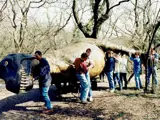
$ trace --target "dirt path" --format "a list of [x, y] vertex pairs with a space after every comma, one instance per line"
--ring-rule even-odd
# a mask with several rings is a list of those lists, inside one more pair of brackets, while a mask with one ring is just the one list
[[[41, 107], [43, 104], [43, 102], [40, 102], [39, 99], [38, 87], [36, 86], [30, 91], [26, 93], [22, 93], [17, 95], [10, 92], [6, 90], [2, 87], [0, 87], [0, 120], [94, 120], [149, 120], [160, 120], [160, 95], [159, 91], [156, 95], [148, 94], [143, 94], [143, 90], [137, 91], [133, 90], [133, 85], [135, 85], [130, 83], [128, 90], [124, 90], [121, 92], [117, 91], [114, 93], [110, 93], [107, 88], [107, 83], [99, 83], [99, 90], [93, 92], [94, 102], [84, 105], [78, 102], [76, 97], [79, 95], [75, 94], [69, 94], [63, 95], [63, 99], [59, 100], [56, 98], [55, 89], [54, 85], [51, 88], [49, 94], [51, 97], [52, 104], [54, 105], [54, 111], [49, 114], [41, 114]], [[133, 83], [135, 82], [132, 80]]]

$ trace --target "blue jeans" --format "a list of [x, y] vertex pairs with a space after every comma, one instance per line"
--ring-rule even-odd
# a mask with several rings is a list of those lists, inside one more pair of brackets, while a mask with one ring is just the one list
[[80, 82], [81, 87], [80, 88], [80, 100], [82, 101], [86, 101], [88, 96], [89, 90], [89, 84], [85, 74], [76, 74], [77, 77]]
[[115, 88], [114, 86], [113, 79], [113, 71], [109, 71], [111, 72], [105, 72], [105, 73], [107, 76], [109, 83], [109, 89], [111, 89], [111, 90]]
[[91, 97], [92, 95], [92, 89], [90, 77], [89, 72], [88, 72], [84, 75], [86, 75], [86, 79], [88, 80], [89, 90], [88, 97]]
[[49, 87], [41, 87], [40, 90], [42, 97], [42, 98], [45, 103], [45, 107], [46, 105], [47, 109], [52, 109], [53, 107], [50, 100], [49, 95], [48, 96]]
[[119, 73], [115, 73], [113, 74], [114, 82], [114, 86], [116, 89], [116, 79], [118, 82], [120, 90], [122, 90], [122, 84], [120, 78], [120, 74]]
[[152, 67], [148, 67], [148, 71], [147, 80], [147, 85], [150, 85], [150, 79], [151, 73], [154, 78], [156, 85], [158, 86], [157, 72], [157, 67], [155, 65], [152, 69]]
[[134, 72], [135, 78], [136, 88], [139, 89], [143, 86], [142, 85], [140, 78], [140, 72], [136, 71], [138, 72]]

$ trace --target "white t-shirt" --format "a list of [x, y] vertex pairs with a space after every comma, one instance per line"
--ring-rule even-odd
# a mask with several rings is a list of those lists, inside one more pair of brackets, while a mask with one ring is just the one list
[[114, 59], [116, 59], [115, 66], [114, 74], [115, 73], [119, 73], [120, 71], [120, 63], [121, 59], [122, 58], [118, 57]]
[[120, 63], [120, 72], [123, 73], [127, 73], [127, 58], [123, 57], [122, 56]]

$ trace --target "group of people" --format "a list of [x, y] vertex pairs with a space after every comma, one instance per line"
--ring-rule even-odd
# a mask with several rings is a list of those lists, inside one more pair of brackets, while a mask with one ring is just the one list
[[119, 53], [117, 54], [112, 51], [111, 52], [110, 50], [106, 52], [105, 63], [104, 73], [106, 74], [109, 84], [110, 93], [111, 92], [115, 92], [114, 91], [116, 87], [117, 81], [118, 83], [120, 92], [123, 88], [123, 80], [124, 82], [124, 87], [126, 90], [127, 86], [127, 59], [125, 55], [125, 53], [121, 58], [121, 55]]
[[[150, 84], [150, 77], [152, 74], [152, 78], [155, 83], [156, 87], [158, 86], [157, 71], [157, 64], [159, 60], [158, 54], [156, 52], [154, 48], [151, 48], [148, 58], [146, 61], [147, 63], [147, 87], [151, 87]], [[140, 90], [138, 89], [142, 88], [142, 83], [140, 77], [140, 72], [141, 74], [143, 64], [141, 64], [141, 61], [139, 52], [136, 52], [135, 55], [134, 59], [131, 55], [130, 53], [130, 60], [132, 60], [134, 64], [132, 65], [134, 65], [133, 69], [135, 78], [136, 88], [136, 89]]]
[[[120, 54], [113, 53], [113, 51], [107, 51], [106, 54], [106, 59], [104, 73], [105, 73], [107, 77], [109, 82], [109, 86], [110, 92], [114, 92], [116, 88], [116, 84], [118, 81], [119, 86], [119, 90], [122, 90], [124, 87], [126, 90], [127, 86], [127, 67], [128, 67], [127, 63], [127, 59], [125, 55], [125, 53], [122, 57]], [[155, 82], [156, 86], [158, 86], [157, 71], [157, 67], [158, 59], [159, 61], [158, 55], [153, 48], [151, 48], [147, 63], [147, 86], [150, 87], [150, 76], [152, 75]], [[129, 52], [129, 57], [132, 62], [133, 60], [133, 69], [135, 82], [136, 90], [141, 90], [139, 89], [143, 88], [142, 83], [140, 77], [141, 71], [142, 73], [142, 68], [143, 64], [141, 63], [140, 54], [139, 52], [135, 52], [134, 57]], [[125, 84], [123, 86], [123, 80]]]
[[[89, 48], [85, 50], [87, 51], [81, 54], [81, 58], [76, 58], [76, 60], [74, 62], [74, 66], [76, 71], [76, 75], [81, 84], [80, 96], [81, 103], [86, 104], [88, 100], [90, 102], [92, 102], [93, 101], [92, 94], [91, 84], [89, 72], [89, 69], [94, 67], [94, 65], [92, 59], [91, 61], [89, 57], [91, 53], [91, 49]], [[42, 55], [41, 51], [36, 51], [34, 57], [39, 61], [38, 70], [37, 68], [38, 74], [38, 75], [34, 77], [35, 81], [37, 78], [39, 81], [39, 85], [40, 97], [44, 102], [45, 103], [43, 107], [44, 108], [43, 113], [48, 113], [52, 111], [53, 105], [51, 103], [50, 98], [48, 94], [49, 88], [51, 84], [51, 80], [52, 80], [50, 73], [50, 66], [47, 60], [42, 57]]]
[[[113, 51], [110, 51], [106, 52], [105, 62], [105, 66], [104, 71], [108, 79], [110, 92], [114, 92], [114, 91], [116, 87], [116, 83], [118, 82], [119, 88], [120, 91], [124, 88], [122, 87], [127, 88], [127, 59], [125, 55], [125, 54], [121, 56], [120, 54], [113, 53]], [[85, 104], [93, 101], [92, 92], [91, 82], [89, 73], [89, 69], [93, 68], [94, 67], [94, 63], [93, 62], [90, 58], [91, 50], [89, 47], [84, 53], [82, 53], [80, 58], [76, 58], [73, 64], [76, 72], [76, 76], [77, 78], [80, 82], [80, 97], [81, 103]], [[34, 77], [36, 78], [34, 79], [39, 79], [39, 84], [40, 94], [45, 103], [44, 105], [45, 109], [45, 110], [42, 112], [47, 113], [51, 111], [53, 107], [50, 100], [48, 93], [52, 78], [51, 79], [50, 71], [50, 67], [48, 61], [42, 57], [42, 53], [40, 51], [36, 51], [35, 54], [35, 58], [40, 61], [39, 62], [39, 67], [38, 72], [39, 70], [39, 75]], [[148, 68], [147, 81], [147, 85], [150, 86], [150, 79], [151, 73], [153, 77], [157, 86], [158, 86], [157, 73], [158, 54], [156, 53], [154, 49], [151, 49], [151, 51], [148, 60]], [[137, 89], [143, 88], [142, 87], [142, 83], [140, 78], [141, 66], [141, 62], [140, 55], [137, 51], [134, 58], [130, 53], [130, 60], [133, 61], [133, 69], [135, 78], [136, 88]], [[124, 84], [123, 86], [123, 82], [124, 80]]]

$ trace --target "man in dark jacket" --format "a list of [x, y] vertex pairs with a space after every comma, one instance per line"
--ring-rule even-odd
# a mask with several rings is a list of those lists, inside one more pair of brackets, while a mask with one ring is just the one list
[[113, 51], [108, 51], [106, 54], [105, 64], [105, 68], [104, 68], [106, 76], [107, 76], [109, 82], [109, 86], [110, 92], [114, 92], [115, 88], [113, 80], [113, 73], [115, 69], [115, 61], [116, 61], [114, 57], [113, 56]]
[[39, 81], [39, 87], [40, 93], [42, 97], [43, 101], [44, 99], [45, 105], [46, 108], [48, 108], [44, 110], [43, 113], [47, 113], [50, 112], [53, 107], [52, 105], [48, 94], [49, 88], [51, 84], [51, 79], [52, 81], [50, 73], [50, 67], [48, 61], [46, 59], [42, 58], [42, 54], [41, 51], [36, 51], [35, 53], [35, 57], [39, 62], [38, 73], [39, 73], [37, 77], [38, 77]]

